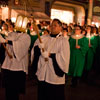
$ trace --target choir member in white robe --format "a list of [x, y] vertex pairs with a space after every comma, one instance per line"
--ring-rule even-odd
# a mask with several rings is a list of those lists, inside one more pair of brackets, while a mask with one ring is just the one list
[[8, 37], [6, 37], [6, 47], [11, 55], [12, 55], [12, 57], [11, 59], [5, 51], [6, 54], [5, 59], [2, 65], [2, 69], [4, 77], [4, 84], [6, 95], [6, 100], [19, 100], [19, 95], [23, 93], [25, 93], [25, 88], [26, 74], [28, 71], [28, 52], [30, 44], [30, 38], [28, 34], [22, 33], [17, 33], [13, 31], [13, 26], [11, 23], [8, 27], [8, 28], [10, 32], [8, 33]]
[[[62, 28], [62, 24], [58, 19], [54, 19], [51, 25], [51, 34], [41, 36], [42, 42], [44, 43], [39, 43], [39, 39], [38, 41], [37, 39], [32, 50], [32, 53], [33, 61], [32, 65], [36, 74], [38, 81], [38, 100], [64, 100], [65, 98], [64, 94], [65, 78], [65, 73], [68, 73], [69, 63], [70, 53], [70, 49], [68, 39], [64, 38], [61, 32]], [[44, 52], [40, 49], [43, 48], [44, 48]], [[47, 57], [47, 62], [46, 60]]]

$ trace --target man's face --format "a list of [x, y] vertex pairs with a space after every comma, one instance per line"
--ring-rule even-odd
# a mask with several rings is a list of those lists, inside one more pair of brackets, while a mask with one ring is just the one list
[[59, 34], [61, 31], [62, 27], [59, 25], [57, 21], [53, 21], [50, 28], [51, 32], [51, 34]]
[[75, 34], [80, 34], [81, 32], [81, 31], [80, 27], [75, 27]]

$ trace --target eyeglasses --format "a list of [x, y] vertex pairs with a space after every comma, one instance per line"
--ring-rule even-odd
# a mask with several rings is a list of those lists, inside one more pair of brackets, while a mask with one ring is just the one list
[[81, 30], [79, 29], [74, 29], [77, 30]]

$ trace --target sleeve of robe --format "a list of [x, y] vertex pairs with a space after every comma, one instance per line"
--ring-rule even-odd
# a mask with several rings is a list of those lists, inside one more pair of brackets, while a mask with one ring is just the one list
[[61, 47], [59, 51], [56, 55], [56, 60], [60, 68], [63, 72], [68, 73], [69, 66], [70, 54], [70, 48], [68, 39], [63, 38], [62, 41]]
[[92, 41], [92, 47], [91, 47], [94, 53], [96, 52], [96, 49], [98, 45], [98, 38], [95, 36]]
[[13, 41], [13, 50], [16, 57], [16, 60], [17, 58], [19, 62], [27, 53], [30, 45], [30, 36], [24, 33], [22, 33], [24, 34], [20, 36], [17, 40]]

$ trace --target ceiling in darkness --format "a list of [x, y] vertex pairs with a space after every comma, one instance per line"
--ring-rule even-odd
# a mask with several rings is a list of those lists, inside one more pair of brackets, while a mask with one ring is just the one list
[[10, 0], [0, 0], [0, 5], [6, 6], [7, 4], [8, 6], [8, 1]]

